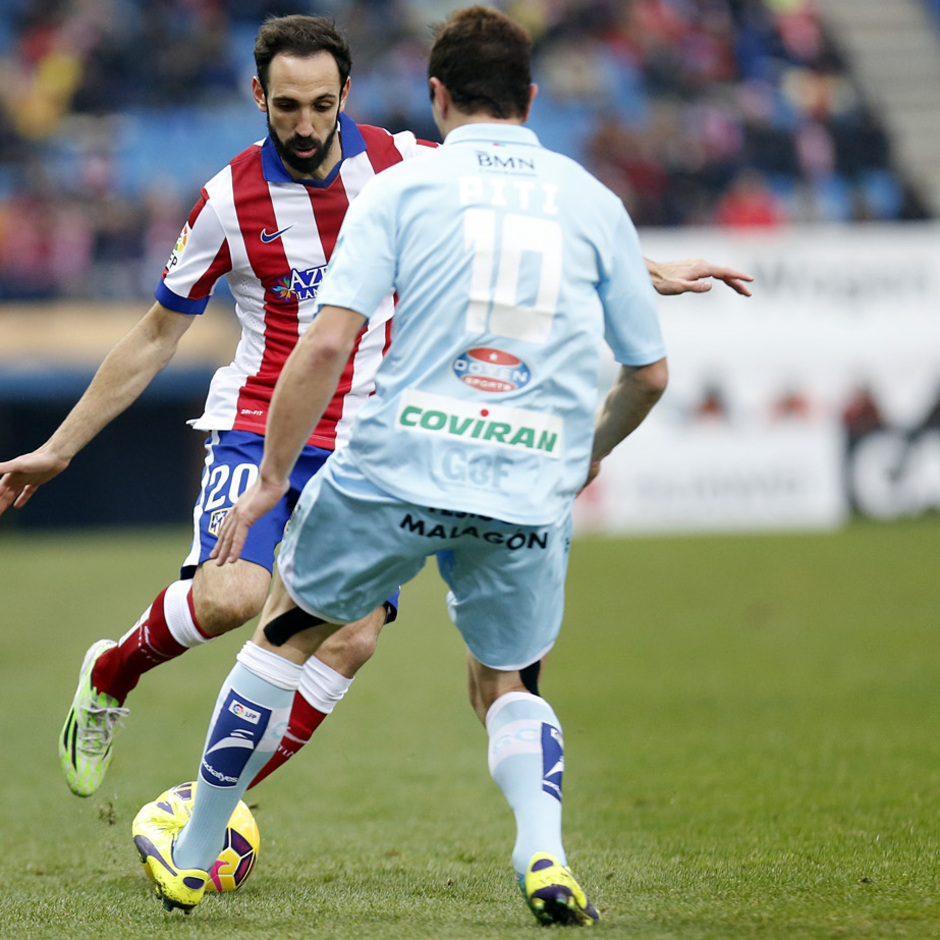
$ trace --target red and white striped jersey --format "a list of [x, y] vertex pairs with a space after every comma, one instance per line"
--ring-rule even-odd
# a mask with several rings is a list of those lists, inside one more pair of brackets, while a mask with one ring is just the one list
[[[190, 423], [201, 430], [239, 429], [264, 434], [273, 388], [287, 358], [310, 321], [318, 286], [334, 248], [348, 205], [377, 172], [434, 146], [405, 131], [394, 135], [383, 129], [359, 124], [340, 114], [341, 161], [326, 180], [295, 181], [287, 172], [270, 138], [248, 147], [205, 185], [167, 263], [155, 296], [162, 305], [181, 313], [202, 314], [219, 278], [226, 275], [242, 332], [232, 363], [218, 370], [212, 380], [203, 415]], [[375, 374], [389, 341], [394, 300], [389, 293], [362, 330], [332, 400], [308, 443], [330, 450], [345, 443], [358, 408], [373, 391]]]

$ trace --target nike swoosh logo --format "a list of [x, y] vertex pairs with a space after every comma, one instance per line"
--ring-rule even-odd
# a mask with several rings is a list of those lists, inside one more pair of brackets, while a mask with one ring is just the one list
[[266, 244], [272, 242], [281, 236], [294, 226], [290, 225], [282, 229], [270, 234], [264, 229], [261, 231], [260, 236], [262, 242]]

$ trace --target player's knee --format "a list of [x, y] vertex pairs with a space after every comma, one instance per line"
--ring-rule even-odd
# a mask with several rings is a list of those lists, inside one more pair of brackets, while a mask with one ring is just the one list
[[260, 566], [246, 562], [239, 562], [232, 566], [221, 567], [214, 564], [203, 564], [197, 570], [193, 580], [192, 599], [195, 616], [200, 627], [207, 635], [216, 636], [236, 629], [255, 617], [260, 613], [266, 600], [270, 584], [270, 573]]

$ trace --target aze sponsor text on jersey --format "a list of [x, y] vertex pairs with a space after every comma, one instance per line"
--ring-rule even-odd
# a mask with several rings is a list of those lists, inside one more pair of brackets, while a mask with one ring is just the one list
[[324, 273], [327, 265], [321, 265], [302, 271], [292, 269], [290, 274], [277, 280], [274, 289], [281, 299], [298, 302], [315, 299]]

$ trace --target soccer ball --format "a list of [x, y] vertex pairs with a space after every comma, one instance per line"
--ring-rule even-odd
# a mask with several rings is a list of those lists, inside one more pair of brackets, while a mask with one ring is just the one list
[[[225, 844], [210, 872], [206, 888], [207, 892], [229, 892], [238, 889], [246, 880], [255, 866], [260, 848], [260, 832], [249, 807], [240, 800], [229, 821], [225, 836]], [[169, 817], [168, 822], [181, 828], [191, 816], [193, 799], [197, 784], [193, 782], [186, 782], [173, 787], [161, 794], [155, 802], [157, 808]], [[144, 866], [148, 876], [153, 880], [149, 865], [145, 861]]]

